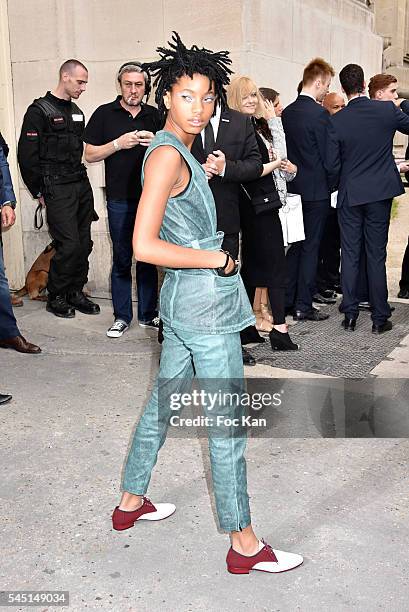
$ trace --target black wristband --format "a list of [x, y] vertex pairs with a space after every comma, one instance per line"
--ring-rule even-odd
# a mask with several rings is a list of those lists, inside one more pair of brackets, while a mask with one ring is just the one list
[[[224, 265], [224, 266], [216, 268], [216, 271], [219, 276], [231, 276], [233, 275], [237, 272], [238, 268], [238, 264], [233, 258], [230, 254], [229, 252], [225, 251], [221, 248], [220, 251], [226, 254], [226, 261]], [[234, 265], [233, 269], [230, 273], [226, 273], [226, 267], [227, 269], [229, 263], [229, 259], [231, 259], [232, 260]]]
[[229, 258], [231, 258], [231, 257], [230, 253], [221, 249], [220, 252], [222, 252], [226, 254], [226, 259], [225, 264], [221, 267], [218, 268], [218, 270], [226, 270], [227, 267], [229, 262]]

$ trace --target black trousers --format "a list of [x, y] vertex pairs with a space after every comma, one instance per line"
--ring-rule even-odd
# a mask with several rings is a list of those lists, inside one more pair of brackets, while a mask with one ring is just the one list
[[399, 284], [401, 289], [409, 289], [409, 237], [408, 239], [408, 244], [407, 244], [403, 260], [402, 267], [401, 279]]
[[326, 221], [319, 251], [317, 278], [317, 289], [320, 291], [331, 289], [336, 285], [340, 285], [340, 233], [336, 209], [331, 208]]
[[367, 258], [365, 246], [364, 241], [362, 241], [361, 253], [359, 269], [358, 282], [357, 295], [359, 302], [369, 302], [369, 287], [368, 283], [367, 262]]
[[330, 208], [329, 200], [322, 200], [318, 201], [303, 201], [303, 213], [305, 236], [305, 240], [292, 244], [286, 255], [287, 269], [286, 308], [289, 310], [294, 308], [303, 312], [308, 312], [312, 310], [312, 302], [316, 287], [318, 255], [326, 221]]
[[81, 290], [87, 281], [89, 268], [88, 257], [92, 250], [91, 227], [94, 207], [93, 194], [88, 178], [84, 178], [73, 183], [53, 185], [45, 195], [47, 219], [50, 234], [55, 244], [56, 252], [51, 261], [47, 288], [50, 295], [65, 294], [69, 292]]
[[372, 308], [372, 319], [375, 325], [382, 325], [391, 315], [390, 308], [387, 301], [388, 296], [386, 272], [386, 251], [390, 218], [391, 200], [385, 200], [356, 206], [345, 205], [338, 209], [338, 215], [341, 233], [341, 280], [343, 292], [343, 300], [340, 308], [349, 318], [357, 318], [359, 311], [359, 280], [362, 246], [364, 242], [367, 260], [366, 266], [368, 278], [369, 298]]

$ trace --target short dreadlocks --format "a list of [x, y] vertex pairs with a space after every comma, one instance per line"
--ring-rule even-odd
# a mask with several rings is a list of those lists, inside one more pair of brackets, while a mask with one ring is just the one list
[[231, 63], [228, 51], [213, 52], [205, 48], [199, 49], [195, 44], [189, 49], [185, 46], [177, 32], [173, 31], [172, 41], [168, 41], [169, 49], [162, 47], [155, 49], [160, 56], [160, 60], [143, 64], [142, 68], [154, 77], [153, 87], [156, 87], [155, 98], [161, 118], [165, 120], [167, 112], [163, 99], [165, 93], [169, 91], [179, 78], [186, 75], [192, 78], [195, 73], [208, 77], [211, 84], [214, 84], [215, 93], [223, 109], [226, 105], [226, 93], [224, 88], [229, 82], [229, 75], [233, 73], [228, 67]]

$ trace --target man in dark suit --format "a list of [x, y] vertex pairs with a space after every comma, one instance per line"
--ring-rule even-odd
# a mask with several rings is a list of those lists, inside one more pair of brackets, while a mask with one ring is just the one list
[[[197, 136], [193, 144], [191, 151], [195, 158], [204, 166], [215, 201], [217, 217], [217, 230], [224, 232], [222, 248], [230, 253], [234, 259], [238, 259], [239, 247], [240, 217], [239, 208], [240, 183], [257, 179], [262, 173], [263, 166], [253, 127], [249, 117], [229, 108], [221, 109], [220, 104], [205, 130]], [[255, 365], [255, 359], [242, 347], [244, 365]]]
[[215, 200], [217, 216], [217, 229], [224, 232], [223, 249], [229, 251], [233, 258], [238, 258], [240, 225], [239, 204], [240, 183], [250, 181], [259, 177], [263, 171], [263, 166], [256, 139], [254, 129], [248, 117], [234, 110], [227, 108], [223, 110], [218, 105], [215, 115], [211, 120], [206, 129], [196, 137], [191, 150], [196, 159], [204, 166], [209, 178], [209, 184]]
[[304, 69], [302, 90], [298, 98], [283, 111], [282, 118], [286, 139], [288, 156], [298, 167], [297, 175], [291, 184], [291, 192], [301, 194], [303, 209], [305, 240], [292, 245], [287, 254], [287, 277], [286, 306], [287, 312], [292, 312], [295, 320], [306, 320], [320, 321], [329, 317], [312, 306], [315, 291], [319, 248], [330, 206], [330, 194], [324, 162], [325, 156], [326, 131], [329, 114], [320, 104], [328, 92], [331, 78], [335, 74], [331, 65], [321, 58], [315, 58]]
[[[409, 114], [409, 100], [398, 99], [398, 89], [399, 87], [397, 79], [394, 75], [387, 73], [378, 73], [370, 78], [368, 85], [368, 90], [369, 98], [381, 101], [393, 101], [396, 105], [400, 107], [403, 112]], [[361, 255], [359, 282], [359, 288], [358, 295], [360, 300], [359, 305], [359, 310], [370, 310], [371, 306], [369, 299], [369, 295], [367, 269], [367, 261], [365, 249], [363, 244]], [[400, 172], [404, 172], [404, 167], [401, 163], [402, 169], [399, 168]]]
[[369, 100], [363, 93], [365, 89], [364, 75], [361, 67], [355, 64], [349, 64], [342, 69], [339, 76], [342, 87], [349, 100], [346, 108], [332, 117], [328, 131], [327, 150], [327, 167], [332, 185], [338, 184], [338, 214], [341, 232], [341, 264], [343, 299], [340, 309], [346, 315], [342, 326], [347, 330], [354, 330], [359, 312], [358, 284], [361, 247], [364, 242], [366, 252], [370, 302], [372, 307], [372, 332], [378, 334], [391, 330], [392, 324], [389, 320], [391, 311], [387, 301], [386, 252], [392, 198], [405, 192], [392, 152], [393, 139], [396, 130], [409, 135], [409, 117], [392, 102], [380, 103], [376, 100]]

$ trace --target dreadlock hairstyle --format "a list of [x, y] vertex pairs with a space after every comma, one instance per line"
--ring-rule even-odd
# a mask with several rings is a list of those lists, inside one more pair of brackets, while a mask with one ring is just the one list
[[215, 93], [223, 109], [226, 105], [226, 93], [224, 88], [229, 82], [229, 75], [233, 73], [228, 67], [231, 63], [228, 51], [214, 52], [204, 48], [200, 49], [195, 44], [189, 49], [185, 46], [177, 32], [173, 31], [171, 41], [168, 41], [169, 49], [162, 47], [155, 49], [160, 56], [160, 60], [143, 64], [142, 69], [155, 78], [152, 86], [156, 87], [155, 99], [163, 124], [166, 118], [167, 111], [163, 98], [179, 78], [186, 75], [192, 78], [195, 73], [200, 74], [209, 78], [210, 84], [214, 84]]

